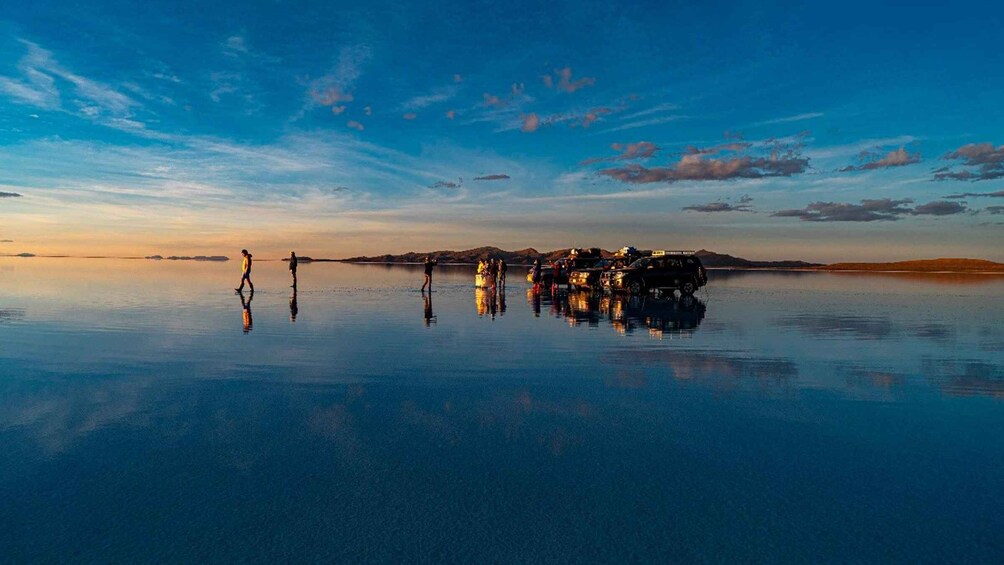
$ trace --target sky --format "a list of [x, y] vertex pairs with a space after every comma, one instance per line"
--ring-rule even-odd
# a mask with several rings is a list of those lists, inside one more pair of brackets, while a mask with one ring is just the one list
[[4, 4], [0, 17], [0, 254], [147, 255], [237, 255], [244, 246], [260, 257], [280, 256], [295, 248], [301, 256], [336, 257], [496, 245], [508, 249], [584, 246], [714, 250], [755, 259], [884, 260], [942, 257], [1004, 258], [1004, 56], [998, 36], [1004, 8], [996, 3], [949, 10], [937, 3], [703, 2], [484, 1], [366, 2], [93, 0], [87, 3], [41, 0]]

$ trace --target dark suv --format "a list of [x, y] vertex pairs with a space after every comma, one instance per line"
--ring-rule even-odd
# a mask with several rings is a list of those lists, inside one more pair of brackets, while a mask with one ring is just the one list
[[626, 268], [607, 271], [601, 274], [601, 283], [604, 289], [614, 292], [628, 292], [632, 294], [643, 294], [653, 289], [678, 290], [685, 295], [691, 295], [699, 288], [707, 283], [706, 271], [697, 256], [688, 252], [655, 252], [652, 256], [639, 259]]

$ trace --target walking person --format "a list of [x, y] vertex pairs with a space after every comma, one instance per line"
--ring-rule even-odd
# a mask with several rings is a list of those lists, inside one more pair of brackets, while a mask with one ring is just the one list
[[532, 282], [534, 291], [536, 292], [540, 290], [541, 274], [541, 263], [539, 257], [534, 260], [531, 272], [531, 282]]
[[290, 251], [290, 255], [288, 268], [292, 276], [293, 283], [290, 288], [297, 289], [297, 272], [298, 260], [296, 255], [294, 251]]
[[499, 284], [503, 289], [505, 286], [506, 280], [507, 264], [503, 258], [499, 258], [498, 273]]
[[252, 256], [247, 249], [242, 249], [241, 253], [243, 257], [242, 268], [242, 274], [239, 287], [235, 288], [235, 291], [239, 293], [243, 291], [244, 286], [246, 282], [250, 288], [250, 290], [253, 294], [254, 287], [250, 278], [252, 263]]
[[421, 289], [423, 293], [427, 285], [431, 294], [432, 291], [432, 276], [434, 267], [437, 265], [438, 261], [428, 256], [426, 256], [424, 260], [424, 281]]

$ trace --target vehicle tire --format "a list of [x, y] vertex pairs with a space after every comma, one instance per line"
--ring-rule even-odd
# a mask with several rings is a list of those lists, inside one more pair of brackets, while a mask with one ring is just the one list
[[688, 296], [692, 295], [696, 290], [696, 284], [692, 281], [686, 281], [681, 285], [680, 290], [682, 294]]
[[629, 283], [628, 288], [629, 293], [633, 295], [638, 295], [642, 294], [644, 290], [644, 286], [640, 280], [634, 280]]

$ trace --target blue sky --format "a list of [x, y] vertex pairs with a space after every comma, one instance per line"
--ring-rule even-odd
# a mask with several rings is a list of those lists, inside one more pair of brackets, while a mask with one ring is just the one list
[[707, 3], [509, 2], [142, 2], [97, 0], [88, 4], [43, 1], [4, 7], [0, 29], [0, 253], [230, 254], [244, 246], [275, 256], [292, 247], [315, 257], [493, 245], [509, 248], [582, 245], [707, 248], [750, 257], [828, 260], [971, 256], [1004, 260], [1004, 115], [1004, 78], [998, 28], [1004, 9], [992, 4], [955, 10], [902, 3], [711, 2]]

